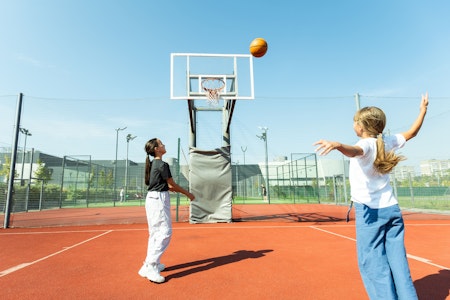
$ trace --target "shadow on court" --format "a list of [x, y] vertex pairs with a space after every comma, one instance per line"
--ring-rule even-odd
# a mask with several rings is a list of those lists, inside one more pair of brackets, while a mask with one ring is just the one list
[[172, 271], [180, 269], [184, 269], [189, 268], [186, 270], [166, 276], [166, 282], [174, 278], [178, 278], [193, 274], [198, 272], [202, 272], [211, 269], [225, 265], [238, 262], [247, 259], [252, 259], [264, 257], [266, 253], [272, 252], [274, 250], [268, 249], [266, 250], [260, 250], [256, 251], [242, 250], [237, 251], [229, 255], [222, 256], [201, 260], [180, 264], [172, 266], [166, 268], [165, 271]]
[[[124, 207], [86, 208], [68, 208], [28, 212], [24, 213], [15, 213], [11, 215], [10, 228], [53, 227], [70, 226], [85, 226], [100, 225], [123, 224], [146, 224], [145, 208], [140, 206]], [[266, 221], [275, 222], [313, 222], [317, 223], [336, 222], [345, 222], [348, 206], [341, 206], [322, 204], [253, 204], [251, 205], [233, 205], [232, 210], [232, 221], [237, 222]], [[422, 213], [415, 211], [402, 211], [405, 220], [450, 220], [450, 214], [441, 213], [437, 214]], [[171, 208], [173, 222], [189, 222], [189, 206], [184, 206], [176, 207]], [[4, 214], [0, 214], [0, 229], [4, 222]], [[354, 209], [350, 214], [350, 219], [354, 221]]]
[[332, 216], [319, 214], [315, 213], [301, 213], [303, 214], [295, 213], [286, 213], [284, 214], [277, 214], [267, 215], [253, 216], [237, 218], [233, 218], [233, 222], [237, 222], [260, 221], [274, 221], [274, 220], [278, 221], [299, 222], [338, 222], [345, 221], [345, 218], [340, 218]]
[[450, 284], [450, 270], [440, 270], [439, 273], [429, 275], [423, 278], [414, 281], [414, 283], [419, 299], [423, 299], [444, 300], [449, 296]]

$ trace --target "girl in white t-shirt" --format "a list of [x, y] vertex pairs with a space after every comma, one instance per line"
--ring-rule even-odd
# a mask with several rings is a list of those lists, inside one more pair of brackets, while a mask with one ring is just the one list
[[398, 203], [390, 184], [389, 174], [396, 165], [404, 158], [395, 154], [395, 150], [404, 146], [407, 141], [416, 136], [420, 129], [427, 111], [428, 101], [428, 94], [422, 95], [419, 114], [409, 130], [393, 136], [382, 136], [386, 123], [385, 113], [377, 107], [365, 107], [355, 113], [353, 127], [356, 134], [360, 139], [355, 145], [348, 145], [333, 141], [321, 140], [313, 144], [318, 146], [316, 150], [321, 155], [325, 155], [336, 149], [346, 156], [350, 157], [349, 179], [351, 187], [351, 199], [355, 209], [358, 263], [362, 279], [370, 299], [418, 299], [410, 274], [404, 243], [404, 223]]

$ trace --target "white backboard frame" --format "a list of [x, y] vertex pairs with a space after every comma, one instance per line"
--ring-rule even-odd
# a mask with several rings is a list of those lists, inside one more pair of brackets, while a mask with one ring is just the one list
[[196, 53], [171, 53], [170, 68], [170, 98], [173, 100], [208, 100], [206, 92], [202, 90], [201, 81], [207, 78], [220, 78], [225, 82], [225, 86], [222, 92], [219, 93], [219, 98], [225, 100], [254, 100], [254, 85], [253, 62], [253, 56], [249, 54], [218, 54]]

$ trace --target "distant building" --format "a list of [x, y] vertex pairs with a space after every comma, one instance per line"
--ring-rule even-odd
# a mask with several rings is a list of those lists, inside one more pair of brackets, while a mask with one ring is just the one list
[[416, 175], [415, 167], [414, 166], [410, 166], [404, 165], [406, 166], [400, 165], [399, 165], [395, 167], [393, 171], [393, 178], [394, 176], [396, 180], [400, 180], [400, 181], [408, 179], [411, 177], [415, 177]]
[[450, 159], [446, 160], [440, 160], [432, 159], [430, 160], [425, 160], [420, 162], [420, 167], [421, 175], [430, 176], [436, 175], [445, 176], [443, 175], [449, 174], [448, 173], [450, 169]]

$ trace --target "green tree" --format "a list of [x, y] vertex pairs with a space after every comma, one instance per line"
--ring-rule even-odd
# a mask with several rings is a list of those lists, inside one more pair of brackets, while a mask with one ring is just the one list
[[99, 173], [99, 186], [103, 188], [107, 187], [106, 186], [106, 178], [105, 171], [102, 169]]
[[113, 172], [110, 168], [107, 172], [105, 180], [105, 185], [106, 187], [110, 187], [110, 189], [113, 185], [114, 175], [113, 177]]
[[108, 188], [112, 187], [113, 179], [113, 174], [112, 170], [106, 170], [102, 169], [100, 172], [99, 176], [100, 186], [104, 188]]
[[94, 187], [97, 186], [93, 183], [95, 183], [95, 179], [97, 179], [98, 174], [96, 174], [94, 167], [91, 167], [91, 171], [89, 175], [89, 185], [90, 187]]
[[45, 165], [41, 160], [38, 160], [38, 167], [36, 171], [34, 172], [34, 176], [38, 179], [43, 181], [45, 185], [48, 181], [52, 180], [51, 179], [51, 170], [47, 167]]
[[[10, 180], [9, 179], [11, 163], [11, 159], [6, 154], [4, 157], [5, 161], [1, 167], [0, 170], [0, 176], [2, 176], [6, 178], [6, 181]], [[18, 174], [15, 169], [14, 178], [17, 178], [18, 176]]]

